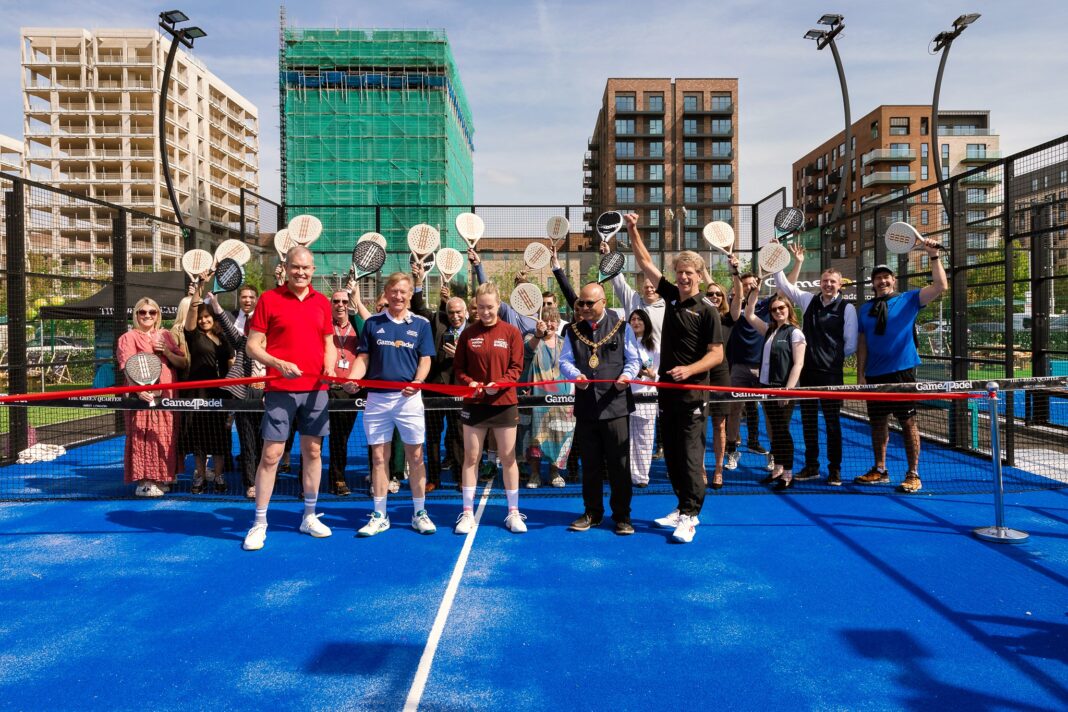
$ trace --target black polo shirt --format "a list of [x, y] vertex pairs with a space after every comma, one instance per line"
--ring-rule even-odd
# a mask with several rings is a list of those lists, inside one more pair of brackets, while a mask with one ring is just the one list
[[[706, 355], [710, 344], [724, 344], [723, 330], [718, 312], [700, 292], [689, 299], [681, 300], [678, 287], [662, 276], [656, 290], [666, 303], [661, 342], [660, 382], [674, 382], [666, 373], [676, 366], [696, 363]], [[729, 373], [725, 360], [708, 372], [692, 376], [684, 382], [690, 384], [708, 385], [710, 374], [713, 382], [721, 382], [720, 377]], [[659, 397], [682, 398], [689, 400], [704, 400], [704, 392], [682, 391], [674, 389], [663, 389]]]

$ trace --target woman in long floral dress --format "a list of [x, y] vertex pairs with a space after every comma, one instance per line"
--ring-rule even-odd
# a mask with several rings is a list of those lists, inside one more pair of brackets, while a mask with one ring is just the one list
[[[528, 488], [535, 488], [541, 485], [541, 459], [543, 455], [549, 462], [550, 483], [555, 487], [564, 487], [568, 455], [570, 451], [575, 424], [572, 406], [568, 405], [537, 406], [532, 409], [531, 439], [527, 451], [530, 473], [527, 483]], [[559, 358], [562, 347], [562, 339], [557, 333], [559, 318], [556, 308], [548, 307], [542, 311], [534, 333], [526, 336], [526, 352], [530, 361], [529, 382], [560, 380]], [[536, 396], [557, 395], [571, 395], [574, 391], [571, 383], [532, 387], [532, 394]]]

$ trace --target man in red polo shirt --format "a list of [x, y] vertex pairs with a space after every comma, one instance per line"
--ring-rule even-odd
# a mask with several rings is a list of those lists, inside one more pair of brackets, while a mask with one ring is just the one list
[[242, 543], [245, 550], [257, 550], [263, 548], [267, 526], [266, 514], [275, 481], [278, 464], [284, 452], [289, 430], [295, 418], [299, 432], [303, 467], [304, 516], [299, 531], [318, 538], [329, 537], [332, 531], [318, 520], [315, 509], [320, 484], [322, 438], [329, 433], [327, 386], [318, 379], [322, 375], [333, 376], [337, 359], [330, 304], [326, 297], [312, 288], [311, 283], [315, 269], [313, 254], [305, 247], [294, 247], [286, 254], [286, 283], [263, 294], [252, 317], [246, 352], [267, 367], [267, 376], [280, 375], [285, 378], [267, 381], [264, 402], [265, 411], [261, 427], [264, 443], [256, 477], [256, 520]]

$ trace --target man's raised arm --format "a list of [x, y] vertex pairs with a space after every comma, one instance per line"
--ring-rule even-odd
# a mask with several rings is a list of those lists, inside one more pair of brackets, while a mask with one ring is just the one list
[[650, 254], [643, 241], [637, 228], [638, 214], [630, 213], [625, 216], [626, 226], [631, 243], [631, 247], [637, 267], [644, 273], [647, 279], [651, 280], [655, 284], [659, 284], [662, 274], [653, 262]]

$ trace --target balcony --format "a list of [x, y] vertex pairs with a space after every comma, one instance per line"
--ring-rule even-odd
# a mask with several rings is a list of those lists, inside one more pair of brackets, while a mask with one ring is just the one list
[[916, 152], [911, 149], [904, 150], [898, 149], [877, 149], [869, 152], [862, 157], [862, 165], [877, 162], [909, 162], [916, 159]]
[[622, 109], [616, 108], [614, 111], [615, 115], [619, 116], [623, 115], [656, 116], [661, 116], [665, 113], [663, 109]]
[[899, 172], [877, 172], [863, 176], [862, 183], [862, 187], [867, 187], [875, 185], [889, 184], [894, 185], [909, 184], [915, 182], [915, 173], [911, 171], [901, 171]]
[[980, 153], [978, 152], [968, 152], [965, 156], [961, 158], [961, 163], [973, 163], [979, 165], [985, 164], [1002, 158], [1002, 151], [988, 151]]
[[729, 115], [734, 113], [734, 107], [733, 102], [725, 104], [714, 105], [708, 109], [683, 109], [683, 114], [687, 116], [710, 116]]
[[804, 204], [804, 209], [805, 213], [814, 212], [818, 213], [820, 210], [820, 206], [818, 202], [808, 202]]
[[938, 131], [939, 137], [960, 136], [990, 136], [997, 135], [993, 129], [967, 126], [939, 126]]
[[1001, 182], [1000, 178], [995, 177], [988, 172], [984, 171], [961, 179], [959, 183], [966, 185], [981, 185], [986, 186], [997, 185]]

